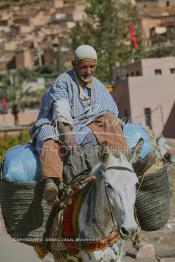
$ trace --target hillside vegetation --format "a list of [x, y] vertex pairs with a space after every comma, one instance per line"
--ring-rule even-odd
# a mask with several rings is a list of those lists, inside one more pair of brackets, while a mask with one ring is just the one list
[[21, 135], [15, 136], [5, 136], [5, 139], [4, 137], [0, 137], [0, 162], [2, 161], [4, 153], [10, 148], [18, 144], [25, 143], [27, 143], [29, 140], [29, 136], [27, 132], [23, 133], [19, 134]]

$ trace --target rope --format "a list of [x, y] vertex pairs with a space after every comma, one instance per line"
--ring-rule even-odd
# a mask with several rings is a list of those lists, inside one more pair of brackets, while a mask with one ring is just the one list
[[115, 248], [114, 249], [112, 244], [110, 244], [110, 238], [105, 236], [104, 232], [103, 232], [99, 226], [96, 221], [94, 221], [98, 229], [104, 238], [107, 238], [107, 243], [108, 245], [117, 257], [118, 254]]

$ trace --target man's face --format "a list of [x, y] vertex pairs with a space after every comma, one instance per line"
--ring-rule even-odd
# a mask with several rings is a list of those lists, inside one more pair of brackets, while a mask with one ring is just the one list
[[95, 59], [82, 59], [78, 61], [73, 64], [77, 74], [78, 78], [86, 84], [90, 83], [92, 80], [92, 75], [95, 73], [96, 69], [97, 60]]

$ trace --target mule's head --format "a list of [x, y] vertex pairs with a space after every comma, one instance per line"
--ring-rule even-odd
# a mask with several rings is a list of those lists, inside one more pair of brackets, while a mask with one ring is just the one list
[[136, 185], [138, 181], [137, 177], [130, 163], [127, 159], [126, 156], [117, 152], [110, 152], [105, 142], [103, 142], [100, 148], [99, 154], [100, 160], [102, 164], [103, 171], [100, 179], [103, 180], [105, 187], [107, 197], [111, 206], [111, 210], [113, 214], [119, 230], [120, 234], [123, 239], [132, 239], [138, 232], [138, 224], [136, 223], [134, 209], [135, 211], [136, 189]]

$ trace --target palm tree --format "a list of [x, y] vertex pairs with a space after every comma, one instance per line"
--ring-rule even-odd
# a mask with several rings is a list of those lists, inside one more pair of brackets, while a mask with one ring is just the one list
[[0, 76], [0, 96], [2, 96], [6, 98], [8, 102], [9, 107], [12, 108], [12, 113], [14, 117], [15, 123], [15, 125], [18, 125], [18, 115], [20, 111], [22, 103], [22, 99], [28, 96], [30, 93], [31, 86], [25, 88], [24, 82], [32, 78], [32, 72], [30, 72], [26, 69], [22, 70], [10, 71]]

